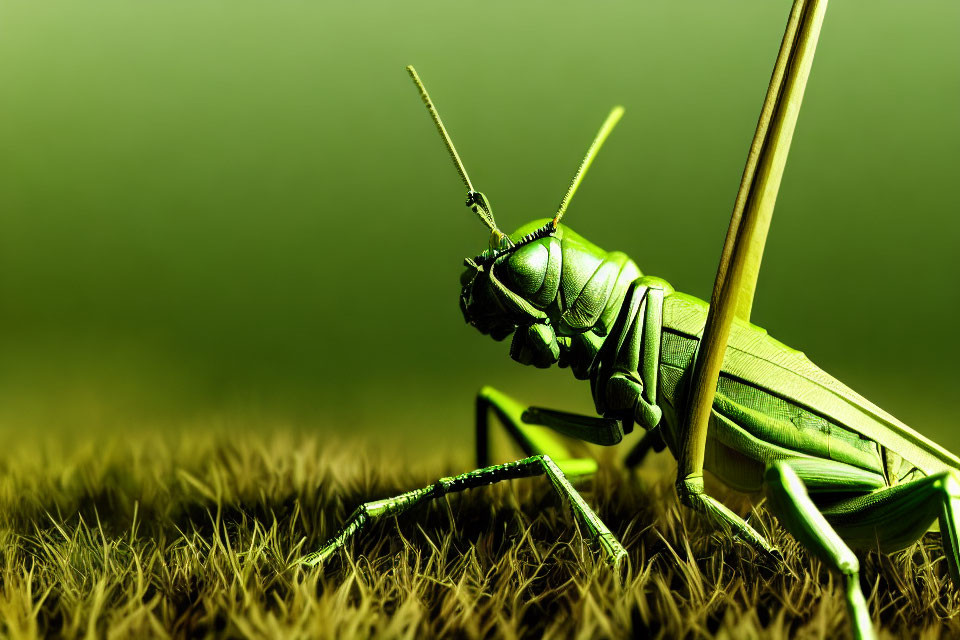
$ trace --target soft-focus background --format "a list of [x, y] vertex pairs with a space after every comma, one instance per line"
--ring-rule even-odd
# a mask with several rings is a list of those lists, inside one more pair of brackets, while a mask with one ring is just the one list
[[[488, 236], [462, 205], [463, 190], [403, 68], [413, 62], [434, 96], [476, 184], [489, 195], [503, 227], [552, 214], [573, 170], [609, 107], [622, 102], [628, 110], [566, 215], [571, 226], [603, 247], [628, 251], [644, 269], [695, 295], [708, 297], [735, 191], [789, 8], [788, 0], [582, 2], [394, 2], [260, 1], [8, 1], [0, 4], [0, 437], [29, 432], [75, 434], [155, 428], [294, 428], [465, 452], [471, 441], [472, 393], [489, 382], [534, 402], [589, 411], [589, 388], [565, 372], [528, 369], [509, 361], [506, 348], [464, 326], [456, 303], [462, 258], [482, 250]], [[753, 320], [879, 404], [959, 452], [958, 404], [960, 350], [957, 176], [960, 134], [960, 4], [945, 0], [902, 1], [834, 1], [828, 12], [768, 244]]]

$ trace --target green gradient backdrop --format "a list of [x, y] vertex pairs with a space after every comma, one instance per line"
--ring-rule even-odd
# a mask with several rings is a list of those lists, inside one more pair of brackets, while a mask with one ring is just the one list
[[[589, 391], [564, 371], [542, 372], [511, 363], [506, 349], [463, 325], [457, 306], [459, 264], [484, 246], [487, 234], [462, 206], [463, 191], [402, 67], [414, 62], [432, 92], [475, 180], [507, 228], [551, 213], [588, 142], [611, 104], [623, 103], [628, 112], [568, 212], [567, 222], [603, 247], [627, 250], [644, 269], [693, 294], [708, 296], [736, 187], [790, 2], [353, 2], [234, 1], [98, 2], [4, 2], [0, 7], [0, 414], [4, 431], [63, 428], [72, 431], [215, 419], [229, 423], [296, 424], [325, 433], [406, 434], [452, 446], [470, 442], [471, 395], [483, 381], [513, 390], [524, 399], [589, 410]], [[827, 18], [777, 208], [754, 313], [756, 322], [889, 410], [958, 452], [958, 276], [957, 157], [960, 150], [960, 5], [955, 1], [834, 1]]]

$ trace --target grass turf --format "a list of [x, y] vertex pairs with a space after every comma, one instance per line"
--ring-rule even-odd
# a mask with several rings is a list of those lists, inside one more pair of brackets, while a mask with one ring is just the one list
[[[433, 636], [486, 637], [838, 638], [849, 635], [838, 580], [801, 549], [761, 507], [750, 518], [785, 553], [784, 571], [765, 569], [752, 550], [719, 534], [694, 514], [679, 510], [669, 472], [655, 459], [634, 475], [606, 466], [582, 491], [630, 552], [631, 570], [621, 586], [581, 539], [572, 519], [543, 479], [515, 481], [452, 496], [422, 510], [370, 527], [348, 553], [323, 569], [303, 570], [294, 563], [301, 554], [316, 549], [361, 502], [402, 492], [464, 468], [437, 460], [408, 465], [395, 454], [374, 453], [356, 444], [318, 446], [319, 439], [291, 434], [214, 436], [198, 432], [176, 438], [144, 435], [98, 439], [75, 449], [63, 444], [11, 443], [0, 455], [0, 630], [3, 637], [164, 637], [403, 638]], [[921, 543], [895, 555], [867, 554], [862, 581], [883, 637], [960, 637], [960, 600], [948, 577], [937, 534], [928, 534]], [[747, 502], [727, 495], [728, 503], [746, 513]]]

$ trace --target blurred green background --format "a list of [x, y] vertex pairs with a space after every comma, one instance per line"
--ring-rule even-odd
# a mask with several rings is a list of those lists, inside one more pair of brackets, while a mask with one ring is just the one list
[[[341, 438], [359, 435], [463, 451], [471, 443], [472, 395], [482, 383], [492, 383], [528, 400], [574, 410], [590, 410], [589, 389], [565, 371], [540, 372], [511, 362], [506, 343], [494, 343], [463, 324], [456, 302], [461, 261], [485, 247], [487, 234], [462, 206], [463, 190], [403, 68], [413, 62], [429, 87], [478, 187], [489, 195], [503, 227], [552, 214], [582, 153], [610, 106], [622, 102], [628, 114], [605, 148], [566, 216], [571, 226], [603, 247], [628, 251], [644, 269], [697, 296], [708, 297], [736, 188], [789, 8], [788, 0], [582, 2], [355, 2], [303, 1], [7, 1], [0, 5], [0, 423], [3, 435], [188, 426], [294, 426]], [[960, 6], [956, 1], [871, 1], [837, 1], [829, 8], [769, 241], [753, 320], [877, 403], [959, 452], [957, 391], [960, 375], [957, 159], [960, 148]]]

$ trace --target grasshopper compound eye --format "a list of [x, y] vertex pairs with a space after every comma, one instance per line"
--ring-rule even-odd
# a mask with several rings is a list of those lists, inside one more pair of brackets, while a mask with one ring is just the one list
[[497, 298], [497, 292], [490, 284], [489, 272], [485, 271], [468, 259], [466, 268], [461, 277], [462, 288], [460, 298], [460, 306], [465, 322], [484, 334], [489, 335], [499, 342], [514, 332], [522, 318], [515, 319], [502, 312], [501, 302]]

